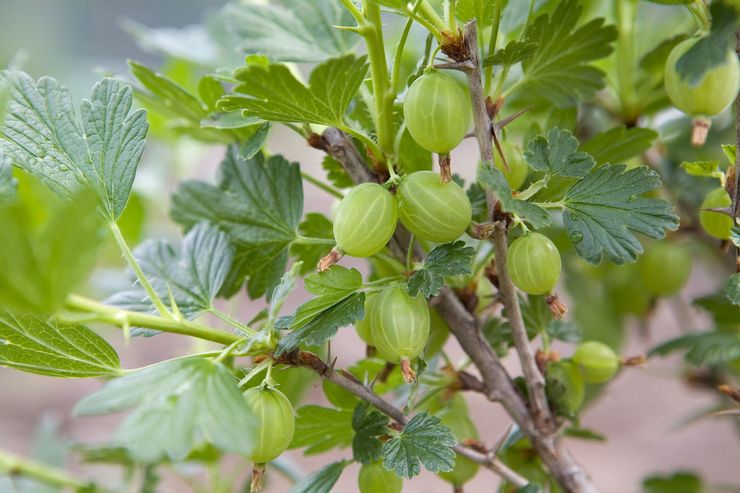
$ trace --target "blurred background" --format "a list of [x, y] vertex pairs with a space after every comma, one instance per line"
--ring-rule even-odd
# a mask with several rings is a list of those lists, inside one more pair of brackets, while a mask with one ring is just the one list
[[[641, 481], [650, 474], [669, 474], [679, 470], [697, 471], [711, 485], [709, 491], [739, 491], [729, 486], [740, 483], [740, 444], [735, 418], [717, 417], [698, 419], [716, 404], [715, 398], [675, 377], [684, 368], [681, 357], [651, 360], [646, 367], [626, 369], [583, 414], [582, 426], [607, 436], [608, 442], [568, 439], [570, 449], [605, 493], [641, 492]], [[1, 0], [0, 5], [0, 66], [16, 64], [34, 76], [51, 75], [69, 86], [76, 100], [86, 96], [93, 83], [106, 73], [128, 77], [127, 58], [160, 68], [164, 60], [131, 34], [141, 26], [180, 27], [200, 23], [208, 11], [216, 11], [224, 2], [209, 0]], [[0, 368], [0, 448], [25, 455], [56, 444], [60, 435], [66, 443], [102, 443], [111, 437], [122, 416], [71, 418], [71, 410], [77, 400], [101, 386], [96, 380], [58, 380]], [[167, 217], [169, 192], [184, 178], [212, 180], [225, 148], [206, 145], [184, 138], [175, 143], [151, 138], [140, 168], [130, 209], [131, 225], [128, 238], [175, 237], [179, 232]], [[676, 298], [659, 301], [646, 323], [632, 323], [624, 334], [623, 356], [643, 354], [657, 343], [679, 335], [682, 330], [709, 326], [705, 316], [682, 301], [713, 293], [726, 276], [717, 263], [696, 262], [688, 287]], [[200, 349], [181, 337], [166, 335], [126, 342], [118, 331], [102, 330], [120, 353], [124, 368], [134, 368]], [[271, 136], [270, 149], [298, 162], [309, 175], [322, 176], [321, 154], [311, 149], [296, 135], [278, 127]], [[484, 443], [495, 443], [509, 424], [503, 411], [472, 394], [469, 398], [471, 413]], [[124, 266], [111, 245], [88, 290], [106, 292], [125, 283]], [[352, 329], [343, 329], [332, 347], [340, 366], [350, 364], [364, 355], [364, 348]], [[473, 142], [467, 142], [455, 153], [456, 171], [467, 178], [473, 177], [477, 159]], [[181, 478], [202, 473], [185, 469], [164, 471], [165, 480], [157, 491], [164, 493], [191, 491]], [[404, 492], [450, 492], [450, 486], [425, 473], [406, 484]], [[306, 211], [329, 212], [334, 199], [306, 183]], [[306, 474], [329, 462], [329, 455], [304, 458], [299, 450], [287, 453], [289, 463]], [[113, 484], [120, 473], [114, 468], [70, 463], [71, 468]], [[262, 308], [262, 303], [249, 301], [243, 293], [227, 303], [229, 309], [246, 318]], [[498, 478], [483, 470], [464, 490], [469, 493], [494, 491]], [[334, 491], [356, 492], [355, 466], [344, 473]], [[278, 475], [270, 475], [266, 491], [287, 491], [290, 484]], [[323, 403], [321, 387], [307, 383], [307, 402]], [[306, 299], [299, 290], [284, 310], [287, 314]], [[449, 340], [446, 349], [455, 360], [463, 358], [455, 341]], [[330, 453], [331, 459], [347, 457], [348, 451]], [[506, 360], [511, 372], [518, 373], [516, 362]], [[208, 49], [203, 46], [193, 46], [195, 51]], [[167, 69], [176, 71], [178, 66], [170, 64]], [[247, 475], [247, 470], [230, 472]]]

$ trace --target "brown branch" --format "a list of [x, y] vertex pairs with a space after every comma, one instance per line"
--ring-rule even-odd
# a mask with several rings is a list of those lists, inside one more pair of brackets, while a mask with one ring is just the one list
[[[338, 385], [352, 393], [364, 401], [369, 403], [401, 425], [407, 424], [408, 420], [402, 411], [378, 395], [361, 383], [351, 373], [341, 370], [336, 370], [317, 355], [304, 351], [295, 351], [274, 359], [276, 363], [309, 369], [315, 372], [323, 378]], [[507, 481], [521, 488], [527, 485], [528, 481], [504, 464], [493, 455], [482, 453], [462, 444], [458, 444], [453, 447], [455, 452], [472, 460], [492, 471]]]

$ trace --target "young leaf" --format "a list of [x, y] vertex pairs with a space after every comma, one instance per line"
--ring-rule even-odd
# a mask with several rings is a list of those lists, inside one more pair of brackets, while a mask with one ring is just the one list
[[202, 221], [207, 221], [217, 226], [226, 233], [234, 251], [234, 264], [221, 291], [220, 295], [233, 295], [249, 276], [249, 295], [254, 298], [259, 297], [272, 290], [280, 280], [288, 260], [288, 249], [297, 236], [296, 232], [302, 215], [303, 203], [302, 184], [298, 164], [290, 163], [277, 154], [267, 159], [261, 154], [256, 154], [252, 160], [239, 159], [237, 146], [230, 146], [220, 168], [220, 178], [218, 186], [195, 181], [185, 182], [172, 197], [172, 218], [188, 229]]
[[[193, 319], [203, 312], [212, 308], [212, 302], [224, 283], [232, 265], [233, 253], [225, 234], [215, 227], [206, 223], [199, 223], [186, 234], [180, 246], [164, 240], [149, 240], [135, 249], [134, 255], [142, 270], [161, 300], [173, 299], [178, 309], [186, 318]], [[130, 289], [117, 294], [108, 299], [107, 303], [136, 311], [157, 312], [156, 308], [150, 302], [144, 289], [137, 284]], [[141, 300], [132, 306], [130, 300]]]
[[648, 150], [658, 135], [654, 130], [637, 127], [628, 128], [624, 126], [618, 126], [594, 136], [580, 146], [579, 150], [590, 155], [595, 160], [597, 167], [606, 163], [622, 163], [629, 159], [639, 155]]
[[578, 146], [578, 141], [570, 131], [553, 128], [548, 133], [547, 138], [539, 136], [531, 141], [524, 156], [532, 168], [552, 176], [556, 175], [570, 177], [583, 177], [597, 164], [590, 155], [584, 152], [577, 152]]
[[351, 462], [349, 461], [340, 461], [328, 465], [315, 473], [305, 478], [293, 486], [288, 493], [330, 493], [343, 471]]
[[17, 183], [12, 174], [12, 169], [10, 160], [0, 151], [0, 207], [6, 206], [14, 201], [16, 194]]
[[347, 410], [339, 410], [313, 405], [302, 406], [297, 412], [294, 438], [289, 448], [298, 448], [307, 447], [303, 455], [311, 455], [325, 452], [333, 448], [346, 448], [352, 443], [353, 434], [352, 421], [352, 412]]
[[548, 211], [537, 205], [527, 201], [514, 198], [511, 188], [504, 175], [498, 168], [481, 164], [478, 169], [477, 176], [478, 183], [484, 188], [488, 188], [496, 193], [503, 211], [516, 214], [531, 224], [536, 229], [544, 228], [551, 224], [551, 219]]
[[657, 475], [652, 475], [646, 478], [642, 483], [643, 493], [702, 493], [705, 487], [702, 478], [691, 472], [685, 471], [680, 471], [670, 475], [663, 476]]
[[648, 355], [652, 356], [656, 355], [663, 356], [679, 351], [686, 351], [685, 359], [695, 365], [716, 365], [731, 362], [740, 358], [740, 334], [721, 331], [707, 331], [688, 334], [670, 340], [651, 349]]
[[727, 297], [732, 303], [736, 305], [740, 305], [740, 273], [735, 274], [729, 278], [725, 286], [725, 293]]
[[182, 460], [192, 450], [207, 442], [222, 450], [246, 455], [250, 453], [256, 431], [255, 421], [240, 392], [235, 378], [225, 366], [197, 356], [190, 356], [166, 361], [131, 373], [107, 383], [103, 388], [81, 400], [75, 408], [75, 415], [93, 415], [110, 413], [136, 407], [119, 428], [114, 443], [125, 447], [140, 462], [153, 462], [167, 457], [173, 460]]
[[272, 60], [290, 62], [317, 62], [346, 53], [351, 50], [358, 37], [352, 33], [338, 29], [334, 26], [350, 26], [354, 21], [350, 13], [336, 0], [293, 0], [275, 5], [253, 0], [241, 2], [233, 2], [224, 7], [218, 18], [232, 38], [231, 42], [246, 55], [257, 54], [265, 55]]
[[367, 403], [361, 403], [355, 408], [352, 419], [352, 427], [355, 432], [355, 435], [352, 441], [353, 457], [355, 461], [365, 464], [370, 463], [379, 459], [381, 455], [383, 444], [379, 438], [380, 437], [389, 433], [388, 426], [389, 422], [389, 418], [380, 412], [371, 408]]
[[340, 58], [334, 58], [316, 66], [310, 76], [308, 87], [296, 78], [286, 65], [253, 63], [237, 70], [235, 76], [240, 83], [234, 89], [235, 93], [224, 97], [220, 102], [220, 107], [227, 111], [241, 110], [244, 116], [255, 116], [267, 121], [312, 123], [340, 127], [344, 127], [344, 115], [350, 102], [357, 92], [364, 78], [368, 68], [365, 56], [346, 55]]
[[352, 187], [354, 184], [352, 180], [338, 161], [337, 162], [334, 158], [327, 154], [324, 157], [322, 161], [322, 167], [326, 174], [328, 180], [336, 187], [342, 189]]
[[421, 465], [431, 472], [447, 472], [453, 469], [455, 462], [455, 453], [452, 447], [456, 442], [455, 438], [448, 427], [441, 424], [439, 417], [429, 415], [426, 411], [413, 417], [406, 425], [403, 431], [395, 436], [384, 444], [382, 449], [383, 467], [387, 470], [395, 472], [397, 476], [409, 479], [419, 474]]
[[145, 111], [140, 110], [130, 113], [133, 91], [119, 81], [108, 78], [95, 84], [90, 100], [82, 101], [80, 118], [76, 113], [68, 90], [54, 79], [45, 77], [36, 82], [28, 75], [19, 71], [2, 71], [0, 81], [6, 81], [11, 87], [11, 95], [0, 145], [0, 149], [18, 166], [37, 177], [61, 196], [69, 199], [82, 185], [95, 189], [102, 201], [102, 213], [107, 220], [114, 221], [122, 212], [128, 199], [138, 164], [144, 149], [144, 142], [148, 127]]
[[633, 231], [655, 239], [664, 238], [666, 229], [674, 230], [678, 227], [679, 219], [672, 211], [672, 207], [668, 202], [658, 199], [641, 197], [641, 195], [660, 186], [660, 180], [656, 172], [646, 167], [639, 167], [628, 171], [624, 165], [606, 165], [592, 171], [569, 190], [564, 200], [565, 211], [563, 217], [565, 227], [578, 254], [590, 263], [599, 264], [605, 254], [613, 263], [620, 264], [636, 261], [638, 254], [642, 253], [642, 246]]
[[480, 29], [491, 25], [493, 21], [495, 1], [487, 0], [458, 0], [455, 7], [455, 15], [464, 23], [468, 22], [474, 19], [476, 20]]
[[450, 276], [470, 274], [472, 261], [476, 249], [466, 246], [462, 240], [451, 243], [436, 246], [427, 256], [419, 269], [414, 272], [407, 282], [407, 288], [410, 295], [416, 296], [420, 293], [427, 297], [436, 296], [444, 286], [444, 277]]
[[85, 326], [60, 324], [35, 316], [18, 314], [5, 310], [0, 310], [0, 365], [28, 372], [57, 377], [76, 378], [107, 376], [118, 376], [121, 372], [120, 362], [116, 351], [102, 338]]
[[605, 74], [601, 71], [588, 63], [607, 56], [612, 52], [612, 43], [617, 37], [617, 31], [614, 26], [604, 26], [604, 20], [600, 18], [578, 25], [583, 8], [578, 0], [567, 0], [558, 3], [554, 11], [550, 14], [545, 13], [537, 17], [526, 30], [526, 41], [536, 43], [538, 48], [534, 55], [523, 61], [523, 83], [518, 86], [518, 93], [541, 95], [560, 107], [569, 107], [584, 99], [592, 97], [605, 83]]
[[679, 166], [690, 175], [702, 177], [721, 178], [723, 174], [719, 167], [719, 161], [703, 161], [687, 162], [685, 161]]
[[499, 49], [493, 54], [486, 57], [483, 62], [483, 66], [499, 65], [510, 66], [523, 61], [529, 58], [536, 52], [538, 46], [535, 42], [510, 40], [504, 48]]

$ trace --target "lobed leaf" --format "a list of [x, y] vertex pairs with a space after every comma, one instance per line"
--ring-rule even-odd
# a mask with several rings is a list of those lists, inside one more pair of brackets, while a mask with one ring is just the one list
[[533, 139], [524, 154], [526, 160], [532, 168], [552, 176], [583, 177], [596, 165], [594, 158], [585, 152], [578, 152], [578, 141], [569, 130], [560, 130], [557, 126], [549, 131], [547, 137], [539, 136]]
[[651, 148], [653, 141], [658, 138], [658, 133], [650, 129], [638, 127], [628, 128], [624, 126], [617, 126], [596, 135], [580, 145], [579, 150], [588, 154], [593, 158], [598, 167], [608, 162], [615, 163], [621, 163], [639, 155]]
[[352, 441], [353, 457], [354, 460], [363, 464], [368, 464], [379, 459], [381, 455], [383, 443], [379, 438], [388, 434], [389, 417], [372, 408], [366, 403], [361, 403], [355, 408], [352, 419], [352, 427], [355, 433]]
[[456, 442], [455, 438], [450, 429], [442, 424], [439, 417], [429, 415], [426, 411], [416, 415], [407, 423], [402, 432], [392, 438], [384, 444], [382, 450], [383, 466], [386, 470], [394, 471], [397, 476], [409, 479], [419, 474], [421, 464], [432, 473], [452, 471], [455, 463], [455, 453], [452, 448]]
[[298, 482], [289, 491], [289, 493], [330, 493], [344, 470], [351, 462], [349, 461], [340, 461], [328, 465], [311, 475]]
[[354, 433], [352, 426], [352, 412], [347, 410], [339, 410], [313, 405], [306, 405], [297, 410], [294, 438], [289, 448], [306, 448], [303, 455], [311, 455], [325, 452], [334, 448], [347, 448], [352, 442]]
[[549, 212], [536, 204], [524, 200], [516, 199], [503, 173], [498, 168], [491, 166], [487, 166], [483, 163], [478, 167], [477, 180], [480, 185], [495, 192], [503, 211], [516, 214], [529, 223], [536, 229], [544, 228], [551, 224], [551, 220]]
[[483, 61], [483, 67], [495, 65], [511, 66], [528, 59], [536, 52], [538, 47], [537, 43], [526, 41], [510, 40], [504, 48], [499, 49], [494, 53], [486, 57]]
[[444, 286], [445, 277], [450, 276], [471, 274], [472, 262], [476, 249], [465, 245], [465, 241], [456, 241], [454, 242], [436, 246], [427, 256], [419, 269], [415, 271], [407, 281], [407, 290], [411, 296], [417, 296], [420, 292], [424, 297], [436, 296]]

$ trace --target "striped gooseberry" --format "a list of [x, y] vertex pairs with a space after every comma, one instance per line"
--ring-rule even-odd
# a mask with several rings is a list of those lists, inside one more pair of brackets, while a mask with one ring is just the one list
[[461, 143], [472, 122], [472, 109], [469, 94], [458, 82], [455, 78], [440, 71], [430, 71], [415, 80], [408, 91], [404, 103], [404, 115], [406, 124], [410, 134], [417, 143], [426, 150], [441, 154], [447, 154]]
[[398, 206], [395, 197], [381, 185], [373, 183], [365, 183], [355, 187], [346, 195], [338, 206], [333, 226], [333, 232], [337, 245], [344, 253], [356, 257], [368, 257], [374, 255], [384, 248], [394, 233], [398, 217]]
[[397, 195], [399, 202], [399, 213], [401, 222], [413, 233], [419, 238], [430, 241], [444, 243], [452, 241], [460, 237], [469, 226], [472, 216], [472, 210], [470, 201], [466, 193], [458, 184], [453, 181], [442, 183], [440, 175], [432, 171], [420, 171], [407, 176], [402, 179], [398, 187]]
[[[478, 439], [478, 433], [473, 423], [468, 414], [467, 407], [464, 403], [461, 405], [455, 403], [458, 399], [462, 400], [462, 397], [458, 393], [452, 401], [450, 406], [438, 414], [442, 424], [450, 428], [458, 443], [462, 443], [469, 439]], [[459, 487], [471, 480], [477, 473], [479, 469], [479, 464], [464, 456], [456, 455], [454, 468], [450, 471], [437, 473], [441, 478], [457, 487]]]
[[670, 241], [661, 241], [650, 244], [646, 249], [645, 253], [638, 263], [642, 285], [645, 289], [654, 295], [661, 296], [670, 296], [680, 291], [686, 283], [691, 273], [692, 263], [692, 257], [684, 244]]
[[358, 484], [360, 493], [401, 493], [403, 485], [403, 480], [392, 471], [385, 470], [379, 462], [374, 462], [369, 464], [363, 464], [358, 475]]
[[501, 146], [508, 165], [508, 171], [499, 156], [495, 160], [495, 165], [504, 175], [511, 188], [515, 190], [519, 189], [524, 183], [528, 175], [529, 167], [523, 156], [522, 149], [515, 144], [508, 141], [504, 141]]
[[604, 383], [610, 380], [617, 373], [620, 364], [619, 359], [615, 352], [607, 345], [597, 341], [588, 341], [580, 344], [579, 345], [571, 358], [572, 362], [580, 369], [586, 382], [594, 384]]
[[279, 390], [268, 385], [261, 385], [244, 391], [243, 396], [249, 408], [257, 421], [258, 434], [255, 438], [255, 444], [250, 459], [257, 464], [263, 464], [275, 459], [287, 449], [293, 438], [295, 425], [294, 410], [288, 398]]
[[583, 403], [585, 395], [585, 383], [583, 375], [579, 368], [571, 362], [567, 361], [560, 361], [551, 363], [547, 367], [546, 379], [548, 398], [553, 401], [556, 407], [565, 414], [574, 414], [579, 410]]
[[561, 273], [561, 259], [557, 248], [551, 240], [542, 234], [530, 232], [512, 242], [507, 254], [507, 264], [511, 279], [517, 287], [528, 294], [539, 295], [550, 292], [556, 285]]
[[[730, 232], [733, 226], [733, 220], [727, 215], [709, 210], [702, 210], [699, 212], [700, 222], [705, 231], [710, 235], [723, 240], [730, 238]], [[701, 209], [712, 209], [729, 207], [732, 203], [732, 199], [724, 188], [719, 187], [711, 191], [705, 198], [701, 205]]]

